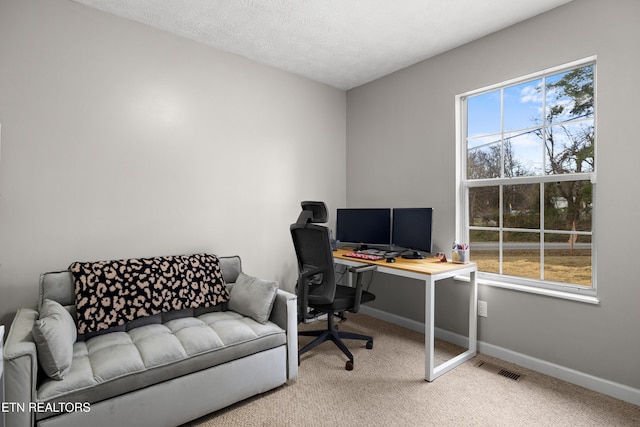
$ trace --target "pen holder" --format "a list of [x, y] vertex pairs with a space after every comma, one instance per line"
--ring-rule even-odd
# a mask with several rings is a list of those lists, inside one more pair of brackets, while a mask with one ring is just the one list
[[452, 253], [452, 261], [455, 263], [469, 263], [469, 250], [467, 249], [464, 250], [460, 249], [454, 249]]

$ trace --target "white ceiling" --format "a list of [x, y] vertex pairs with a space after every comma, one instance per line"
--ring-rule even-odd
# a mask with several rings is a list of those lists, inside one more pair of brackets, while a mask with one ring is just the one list
[[345, 90], [358, 86], [564, 4], [572, 0], [72, 0], [77, 2], [203, 43], [224, 51], [232, 53]]

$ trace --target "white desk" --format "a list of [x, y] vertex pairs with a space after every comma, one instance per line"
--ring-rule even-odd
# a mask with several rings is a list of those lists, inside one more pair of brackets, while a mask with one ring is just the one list
[[[425, 380], [432, 381], [441, 375], [475, 356], [477, 345], [477, 284], [476, 279], [477, 265], [473, 263], [464, 264], [442, 263], [435, 258], [420, 260], [412, 260], [397, 258], [396, 263], [388, 263], [384, 260], [380, 261], [373, 261], [343, 256], [351, 250], [340, 249], [334, 253], [334, 259], [336, 263], [348, 266], [360, 266], [364, 264], [373, 264], [378, 266], [377, 271], [383, 273], [406, 277], [424, 281], [426, 287], [425, 296]], [[435, 283], [440, 280], [466, 274], [470, 275], [469, 322], [469, 343], [466, 351], [439, 365], [434, 367], [434, 323], [435, 301]]]

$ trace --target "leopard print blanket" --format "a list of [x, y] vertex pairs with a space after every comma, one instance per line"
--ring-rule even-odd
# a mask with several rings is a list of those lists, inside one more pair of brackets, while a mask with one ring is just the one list
[[214, 255], [206, 254], [175, 256], [92, 262], [74, 262], [69, 267], [75, 282], [76, 305], [78, 334], [84, 334], [107, 329], [139, 318], [164, 312], [189, 308], [211, 307], [229, 300], [229, 293], [223, 278], [218, 258]]

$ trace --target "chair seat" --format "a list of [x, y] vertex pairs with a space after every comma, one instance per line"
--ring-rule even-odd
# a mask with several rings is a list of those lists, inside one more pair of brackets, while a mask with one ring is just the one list
[[[356, 288], [352, 287], [338, 285], [336, 289], [334, 300], [332, 304], [316, 304], [310, 301], [308, 306], [319, 311], [326, 312], [349, 311], [353, 306], [356, 293]], [[362, 290], [361, 302], [362, 304], [376, 300], [375, 299], [375, 295], [367, 291]]]

